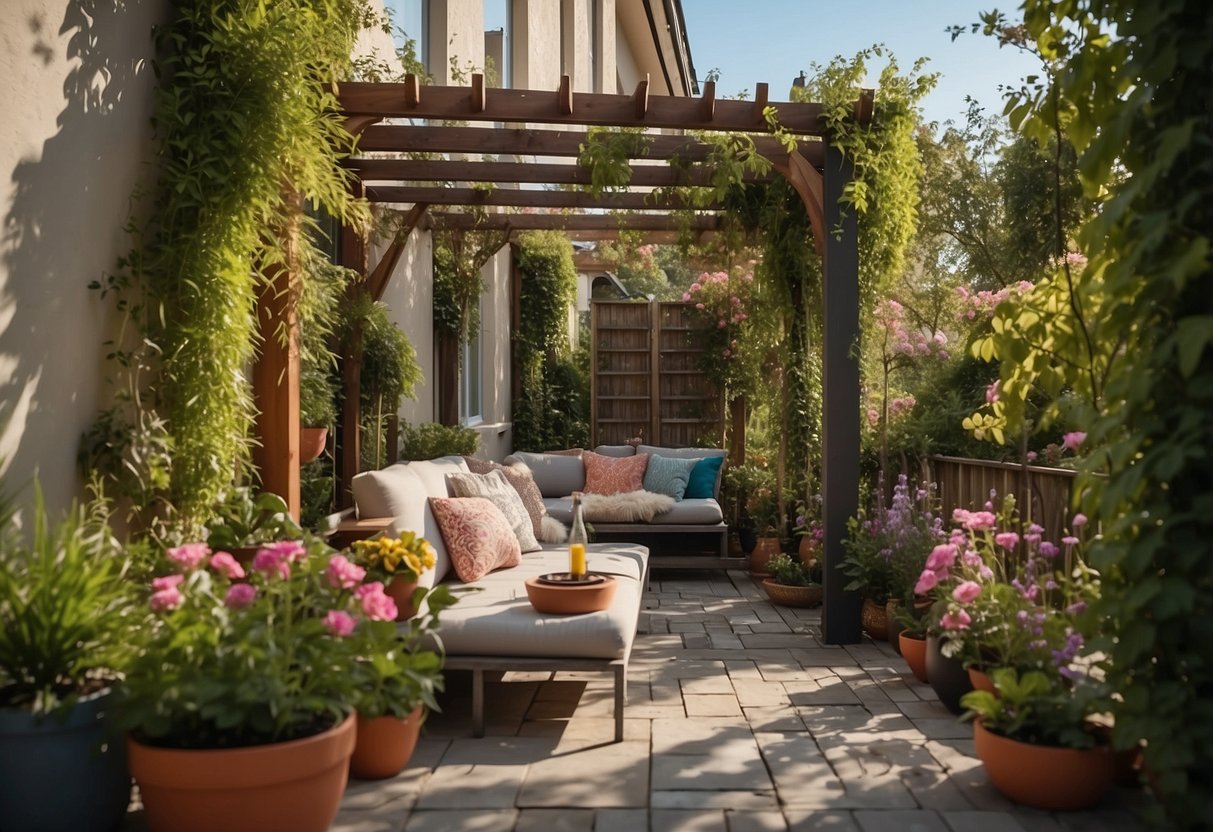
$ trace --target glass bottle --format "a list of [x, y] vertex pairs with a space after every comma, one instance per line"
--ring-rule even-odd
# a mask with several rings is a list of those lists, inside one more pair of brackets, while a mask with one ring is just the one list
[[588, 539], [582, 514], [581, 497], [580, 492], [575, 492], [572, 496], [573, 501], [572, 518], [572, 524], [569, 536], [569, 571], [571, 580], [585, 580], [587, 576], [586, 549]]

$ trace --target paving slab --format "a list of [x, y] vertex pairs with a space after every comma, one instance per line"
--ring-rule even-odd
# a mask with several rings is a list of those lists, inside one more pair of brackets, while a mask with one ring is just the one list
[[738, 790], [770, 791], [774, 788], [766, 767], [756, 748], [752, 756], [739, 754], [734, 748], [727, 751], [694, 755], [680, 754], [654, 755], [651, 762], [652, 772], [652, 787], [654, 791], [723, 791]]
[[725, 814], [728, 832], [785, 832], [788, 828], [787, 820], [780, 811], [773, 811], [729, 810]]
[[650, 832], [728, 832], [723, 810], [666, 810], [654, 809], [650, 814]]
[[734, 789], [717, 791], [691, 790], [681, 791], [661, 791], [655, 790], [652, 794], [652, 809], [697, 809], [712, 808], [779, 812], [779, 801], [774, 789], [763, 790], [741, 791]]
[[563, 809], [524, 809], [519, 812], [514, 832], [593, 832], [595, 820], [594, 809]]
[[489, 812], [470, 810], [416, 811], [410, 814], [401, 832], [513, 832], [519, 812], [510, 808], [497, 811]]
[[641, 742], [623, 742], [597, 746], [575, 752], [558, 754], [531, 764], [517, 796], [517, 807], [643, 807], [648, 805], [649, 791], [649, 744]]
[[921, 810], [890, 811], [884, 812], [861, 810], [854, 813], [856, 821], [863, 832], [950, 832], [941, 817], [933, 811]]
[[1007, 813], [975, 811], [946, 811], [941, 814], [950, 832], [1028, 832], [1016, 817]]

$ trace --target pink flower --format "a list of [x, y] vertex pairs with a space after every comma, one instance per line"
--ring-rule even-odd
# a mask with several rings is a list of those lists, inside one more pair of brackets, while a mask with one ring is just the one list
[[918, 580], [914, 588], [915, 595], [925, 595], [938, 584], [939, 578], [936, 572], [928, 569], [923, 571]]
[[153, 612], [160, 613], [169, 611], [178, 607], [185, 598], [178, 588], [184, 579], [183, 575], [178, 574], [153, 579], [152, 584], [153, 592], [148, 603]]
[[971, 581], [965, 581], [960, 584], [953, 590], [952, 595], [953, 599], [959, 603], [964, 604], [970, 603], [981, 595], [982, 589], [979, 583]]
[[1084, 525], [1088, 522], [1088, 518], [1083, 513], [1076, 513], [1072, 520], [1072, 525], [1074, 528], [1078, 528]]
[[394, 601], [384, 593], [384, 586], [382, 582], [372, 582], [358, 587], [355, 591], [355, 596], [360, 602], [364, 613], [370, 620], [393, 621], [399, 612]]
[[995, 540], [996, 544], [1009, 551], [1014, 549], [1019, 542], [1019, 535], [1014, 532], [1005, 532], [995, 535]]
[[684, 292], [682, 298], [683, 302], [687, 302], [691, 300], [691, 296], [689, 292]]
[[926, 569], [936, 572], [949, 569], [954, 565], [957, 555], [956, 548], [950, 544], [942, 544], [935, 547], [929, 555], [925, 564]]
[[986, 389], [985, 396], [987, 403], [993, 403], [998, 401], [1000, 397], [999, 389], [1000, 383], [998, 382], [992, 382]]
[[1064, 434], [1062, 443], [1064, 448], [1077, 452], [1079, 448], [1085, 440], [1087, 433], [1076, 431]]
[[346, 612], [337, 610], [331, 610], [326, 615], [324, 621], [324, 625], [329, 632], [334, 636], [338, 638], [345, 638], [352, 634], [356, 625], [355, 619]]
[[1062, 543], [1069, 547], [1076, 546], [1079, 542], [1078, 538], [1071, 536], [1067, 536], [1062, 538]]
[[983, 564], [979, 570], [979, 575], [981, 579], [988, 582], [994, 578], [994, 571], [987, 565]]
[[989, 511], [970, 512], [959, 508], [953, 511], [953, 521], [961, 524], [965, 528], [971, 531], [980, 531], [994, 528], [997, 521], [995, 515]]
[[696, 303], [695, 307], [696, 309], [701, 311], [705, 309], [705, 304], [701, 303]]
[[262, 547], [254, 557], [252, 564], [253, 569], [263, 574], [268, 578], [277, 577], [283, 580], [289, 579], [291, 571], [287, 558], [279, 552]]
[[971, 623], [971, 618], [968, 613], [963, 610], [953, 611], [949, 610], [940, 620], [940, 624], [944, 629], [955, 630], [968, 629]]
[[236, 583], [231, 586], [226, 595], [224, 602], [229, 609], [236, 610], [244, 609], [252, 603], [257, 594], [257, 589], [246, 583]]
[[1059, 548], [1056, 545], [1049, 541], [1043, 541], [1040, 545], [1040, 554], [1046, 558], [1055, 558], [1060, 552]]
[[1038, 456], [1037, 452], [1033, 451], [1028, 451], [1026, 456], [1028, 462], [1033, 462], [1037, 460]]
[[983, 561], [980, 555], [976, 552], [970, 549], [965, 551], [961, 557], [962, 563], [966, 566], [972, 568], [976, 568], [983, 565]]
[[344, 555], [335, 555], [329, 561], [326, 571], [326, 577], [330, 585], [336, 589], [350, 589], [360, 584], [366, 575], [366, 570], [349, 561]]
[[188, 572], [198, 568], [210, 553], [209, 547], [204, 543], [192, 543], [168, 549], [165, 556], [183, 571]]
[[209, 562], [210, 567], [218, 573], [231, 580], [241, 579], [246, 576], [245, 570], [229, 552], [219, 552], [212, 556]]
[[260, 548], [260, 551], [269, 551], [273, 552], [283, 560], [293, 563], [303, 560], [306, 556], [306, 549], [302, 541], [289, 540], [266, 544]]

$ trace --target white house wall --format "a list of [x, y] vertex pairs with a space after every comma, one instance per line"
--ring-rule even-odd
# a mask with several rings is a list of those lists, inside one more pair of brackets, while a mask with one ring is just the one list
[[[399, 413], [400, 418], [412, 425], [435, 421], [435, 354], [433, 332], [433, 274], [432, 237], [428, 231], [415, 230], [410, 236], [385, 290], [382, 300], [388, 305], [388, 317], [408, 337], [414, 348], [417, 361], [424, 374], [424, 381], [415, 388], [413, 399], [403, 399]], [[374, 263], [381, 255], [381, 247], [377, 246], [372, 253]]]
[[511, 344], [511, 278], [512, 256], [511, 247], [506, 245], [481, 269], [485, 285], [481, 321], [482, 397], [482, 422], [474, 427], [481, 437], [481, 447], [485, 458], [500, 460], [512, 451], [511, 372], [510, 362]]
[[81, 492], [76, 460], [79, 438], [108, 403], [104, 380], [113, 369], [105, 360], [104, 342], [115, 334], [114, 303], [86, 287], [115, 269], [117, 258], [131, 249], [133, 243], [123, 230], [135, 186], [148, 179], [154, 87], [151, 28], [167, 16], [167, 0], [124, 3], [81, 4], [64, 0], [2, 0], [0, 8], [0, 164], [0, 214], [4, 219], [0, 244], [0, 467], [8, 491], [19, 491], [21, 503], [31, 502], [31, 482], [37, 473], [50, 508], [60, 509]]

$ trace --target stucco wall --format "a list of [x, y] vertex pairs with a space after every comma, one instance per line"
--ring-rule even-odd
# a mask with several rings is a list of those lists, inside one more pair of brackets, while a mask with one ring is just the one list
[[500, 460], [512, 450], [512, 434], [510, 352], [511, 335], [510, 318], [510, 278], [512, 262], [511, 246], [506, 245], [482, 269], [485, 287], [482, 309], [481, 329], [482, 383], [482, 408], [483, 422], [475, 427], [480, 436], [482, 449], [486, 458]]
[[3, 0], [0, 4], [0, 213], [4, 220], [0, 244], [0, 456], [8, 489], [20, 489], [23, 504], [31, 499], [28, 486], [37, 471], [51, 509], [63, 507], [81, 490], [75, 463], [79, 437], [106, 403], [104, 343], [114, 332], [113, 304], [86, 286], [102, 277], [132, 245], [123, 230], [135, 185], [151, 173], [144, 163], [150, 151], [153, 90], [151, 27], [167, 13], [168, 0], [88, 4], [88, 17], [74, 0]]
[[[449, 65], [452, 55], [456, 58], [460, 70], [466, 71], [470, 65], [478, 72], [484, 69], [484, 11], [483, 0], [430, 0], [428, 41], [430, 54], [427, 64], [435, 84], [455, 84]], [[469, 78], [463, 78], [462, 83], [469, 84]]]
[[[424, 381], [415, 388], [414, 399], [403, 399], [399, 414], [401, 419], [412, 424], [435, 421], [435, 356], [433, 335], [432, 238], [428, 231], [415, 230], [410, 236], [385, 291], [382, 300], [388, 305], [388, 316], [408, 337], [415, 350], [417, 361], [424, 374]], [[382, 251], [377, 247], [373, 254], [372, 262], [376, 262]]]

